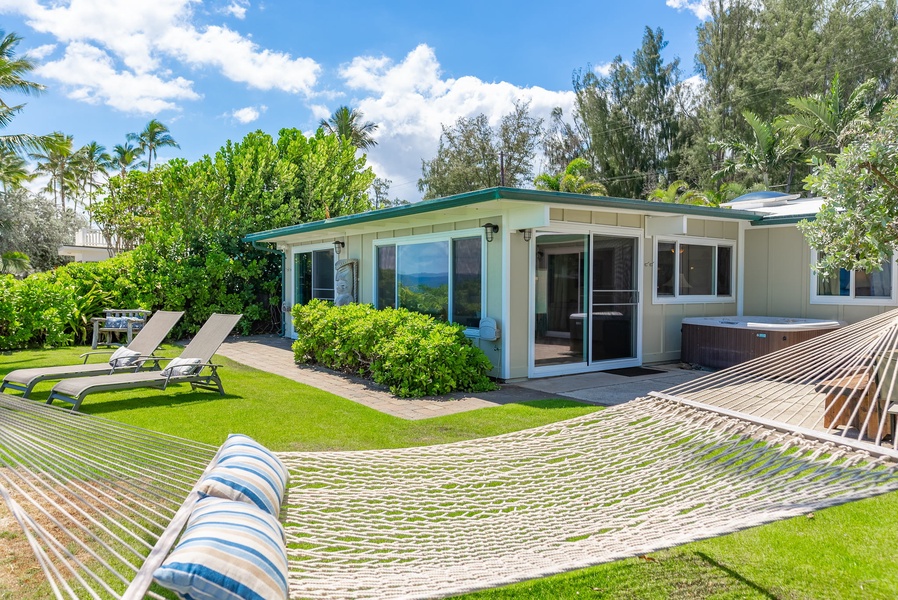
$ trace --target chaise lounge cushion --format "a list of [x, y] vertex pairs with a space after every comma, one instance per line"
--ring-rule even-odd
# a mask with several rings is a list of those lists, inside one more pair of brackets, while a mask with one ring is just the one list
[[204, 477], [197, 486], [200, 494], [250, 503], [278, 517], [282, 500], [289, 476], [287, 469], [273, 453], [247, 436], [236, 434], [230, 436], [220, 450], [216, 464]]
[[113, 368], [119, 368], [129, 366], [135, 363], [140, 356], [141, 356], [139, 352], [130, 349], [124, 346], [121, 346], [114, 351], [110, 358], [109, 363]]
[[167, 559], [153, 574], [157, 583], [175, 592], [182, 598], [194, 600], [284, 600], [288, 597], [287, 562], [283, 528], [275, 517], [249, 504], [216, 498], [206, 498], [197, 502], [179, 542]]
[[189, 376], [194, 374], [201, 368], [202, 360], [198, 358], [173, 358], [168, 364], [166, 368], [162, 370], [161, 374], [165, 376]]

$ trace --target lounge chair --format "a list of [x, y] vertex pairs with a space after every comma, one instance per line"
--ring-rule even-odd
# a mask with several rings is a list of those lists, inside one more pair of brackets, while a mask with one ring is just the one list
[[148, 387], [164, 390], [170, 385], [181, 383], [190, 383], [193, 389], [199, 388], [216, 390], [224, 396], [224, 390], [217, 372], [219, 366], [209, 361], [243, 315], [212, 314], [178, 358], [170, 360], [166, 368], [161, 371], [147, 371], [122, 373], [65, 380], [57, 384], [52, 390], [47, 405], [58, 399], [72, 405], [73, 410], [78, 410], [83, 400], [87, 395], [98, 392]]
[[89, 352], [81, 355], [84, 359], [84, 363], [79, 365], [18, 369], [7, 374], [0, 385], [0, 393], [9, 388], [23, 392], [23, 397], [28, 398], [35, 385], [41, 381], [93, 376], [112, 373], [123, 370], [139, 371], [152, 361], [151, 365], [158, 369], [160, 358], [152, 355], [182, 316], [184, 312], [157, 311], [126, 347], [130, 351], [129, 356], [115, 359], [108, 362], [87, 364], [88, 357], [98, 354], [113, 354], [113, 351]]

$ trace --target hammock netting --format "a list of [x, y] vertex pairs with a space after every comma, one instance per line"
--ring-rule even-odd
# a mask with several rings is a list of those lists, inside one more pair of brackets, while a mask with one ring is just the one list
[[[898, 338], [898, 312], [864, 322], [652, 396], [564, 422], [495, 437], [436, 446], [374, 451], [280, 453], [292, 476], [281, 517], [287, 532], [292, 598], [431, 598], [496, 586], [642, 554], [898, 489], [898, 454], [888, 442], [893, 370], [888, 365]], [[26, 532], [57, 597], [131, 597], [124, 590], [215, 453], [215, 448], [0, 394], [0, 493]]]

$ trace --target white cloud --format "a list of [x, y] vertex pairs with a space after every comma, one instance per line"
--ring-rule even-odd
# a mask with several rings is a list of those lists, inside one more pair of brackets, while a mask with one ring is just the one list
[[369, 152], [369, 161], [379, 176], [393, 180], [393, 195], [412, 200], [420, 197], [414, 184], [420, 176], [421, 158], [430, 159], [435, 155], [443, 124], [451, 125], [460, 117], [473, 117], [483, 113], [493, 125], [512, 110], [516, 101], [530, 102], [530, 115], [539, 118], [548, 118], [554, 107], [561, 106], [567, 115], [571, 113], [574, 103], [573, 91], [558, 92], [536, 87], [523, 88], [506, 82], [489, 83], [475, 77], [443, 78], [433, 49], [421, 44], [398, 63], [383, 57], [358, 57], [341, 69], [341, 75], [350, 88], [368, 95], [350, 104], [363, 112], [365, 119], [380, 125], [375, 135], [378, 145]]
[[42, 60], [54, 52], [57, 46], [56, 44], [47, 44], [28, 49], [25, 54], [29, 59], [37, 61]]
[[708, 4], [708, 0], [666, 0], [666, 5], [679, 11], [688, 10], [694, 13], [696, 17], [703, 21], [709, 18], [711, 13]]
[[610, 75], [613, 64], [612, 62], [608, 62], [595, 65], [593, 69], [596, 74], [601, 76], [606, 77]]
[[245, 19], [246, 13], [250, 2], [242, 1], [234, 1], [227, 7], [225, 9], [226, 14], [229, 14], [236, 18], [241, 20]]
[[116, 70], [112, 58], [101, 50], [88, 44], [77, 42], [68, 45], [65, 54], [61, 59], [43, 64], [35, 70], [38, 75], [59, 81], [66, 87], [68, 97], [94, 104], [106, 104], [125, 112], [152, 114], [177, 107], [176, 100], [195, 100], [201, 97], [192, 88], [192, 82], [181, 77], [165, 78], [150, 74], [142, 74]]
[[[194, 24], [193, 8], [198, 0], [73, 0], [65, 4], [50, 0], [0, 0], [0, 13], [19, 13], [35, 31], [54, 36], [62, 44], [79, 46], [67, 54], [66, 64], [81, 72], [94, 73], [95, 57], [83, 49], [88, 46], [106, 55], [115, 77], [145, 80], [155, 78], [168, 83], [175, 81], [165, 66], [165, 62], [178, 61], [197, 69], [214, 69], [232, 81], [262, 90], [277, 89], [292, 93], [311, 94], [321, 68], [314, 60], [261, 48], [248, 37], [223, 26], [200, 27]], [[100, 99], [114, 108], [131, 102], [126, 89], [122, 97], [118, 97], [115, 86], [102, 81], [93, 81], [84, 85], [107, 89], [105, 94], [88, 94], [85, 98]], [[156, 105], [171, 109], [178, 104], [172, 100], [189, 99], [189, 95], [172, 95], [170, 88], [163, 87], [154, 104], [151, 89], [142, 93], [145, 106]], [[232, 0], [227, 11], [240, 19], [249, 3], [244, 0]], [[56, 69], [49, 69], [43, 74], [69, 84], [69, 79]], [[80, 56], [88, 60], [84, 65], [75, 64]]]
[[309, 107], [312, 113], [312, 116], [318, 121], [325, 119], [331, 116], [333, 111], [324, 105], [318, 104], [314, 104]]
[[230, 116], [242, 124], [247, 124], [255, 121], [267, 110], [267, 106], [263, 105], [256, 107], [250, 106], [235, 110], [230, 113]]
[[218, 67], [225, 76], [233, 81], [247, 84], [251, 87], [264, 90], [277, 89], [288, 92], [310, 94], [321, 68], [314, 60], [306, 58], [292, 59], [288, 54], [261, 49], [252, 41], [225, 27], [212, 26], [201, 32], [191, 28], [170, 28], [158, 43], [161, 49], [195, 67], [212, 66]]

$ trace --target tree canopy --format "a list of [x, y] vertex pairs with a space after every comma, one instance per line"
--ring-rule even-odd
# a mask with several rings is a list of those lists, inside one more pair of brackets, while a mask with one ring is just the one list
[[529, 104], [517, 102], [512, 111], [501, 118], [497, 126], [492, 126], [484, 113], [472, 118], [459, 118], [452, 127], [443, 126], [436, 157], [422, 161], [422, 176], [418, 181], [418, 188], [423, 194], [424, 199], [442, 197], [495, 186], [522, 187], [528, 184], [532, 177], [534, 155], [542, 130], [542, 120], [531, 117], [529, 113]]
[[895, 142], [898, 138], [898, 103], [890, 103], [878, 123], [856, 137], [831, 163], [818, 161], [814, 172], [807, 180], [809, 190], [828, 199], [815, 221], [799, 223], [811, 246], [819, 251], [818, 269], [830, 273], [840, 268], [851, 270], [880, 270], [882, 261], [898, 254], [898, 147]]

